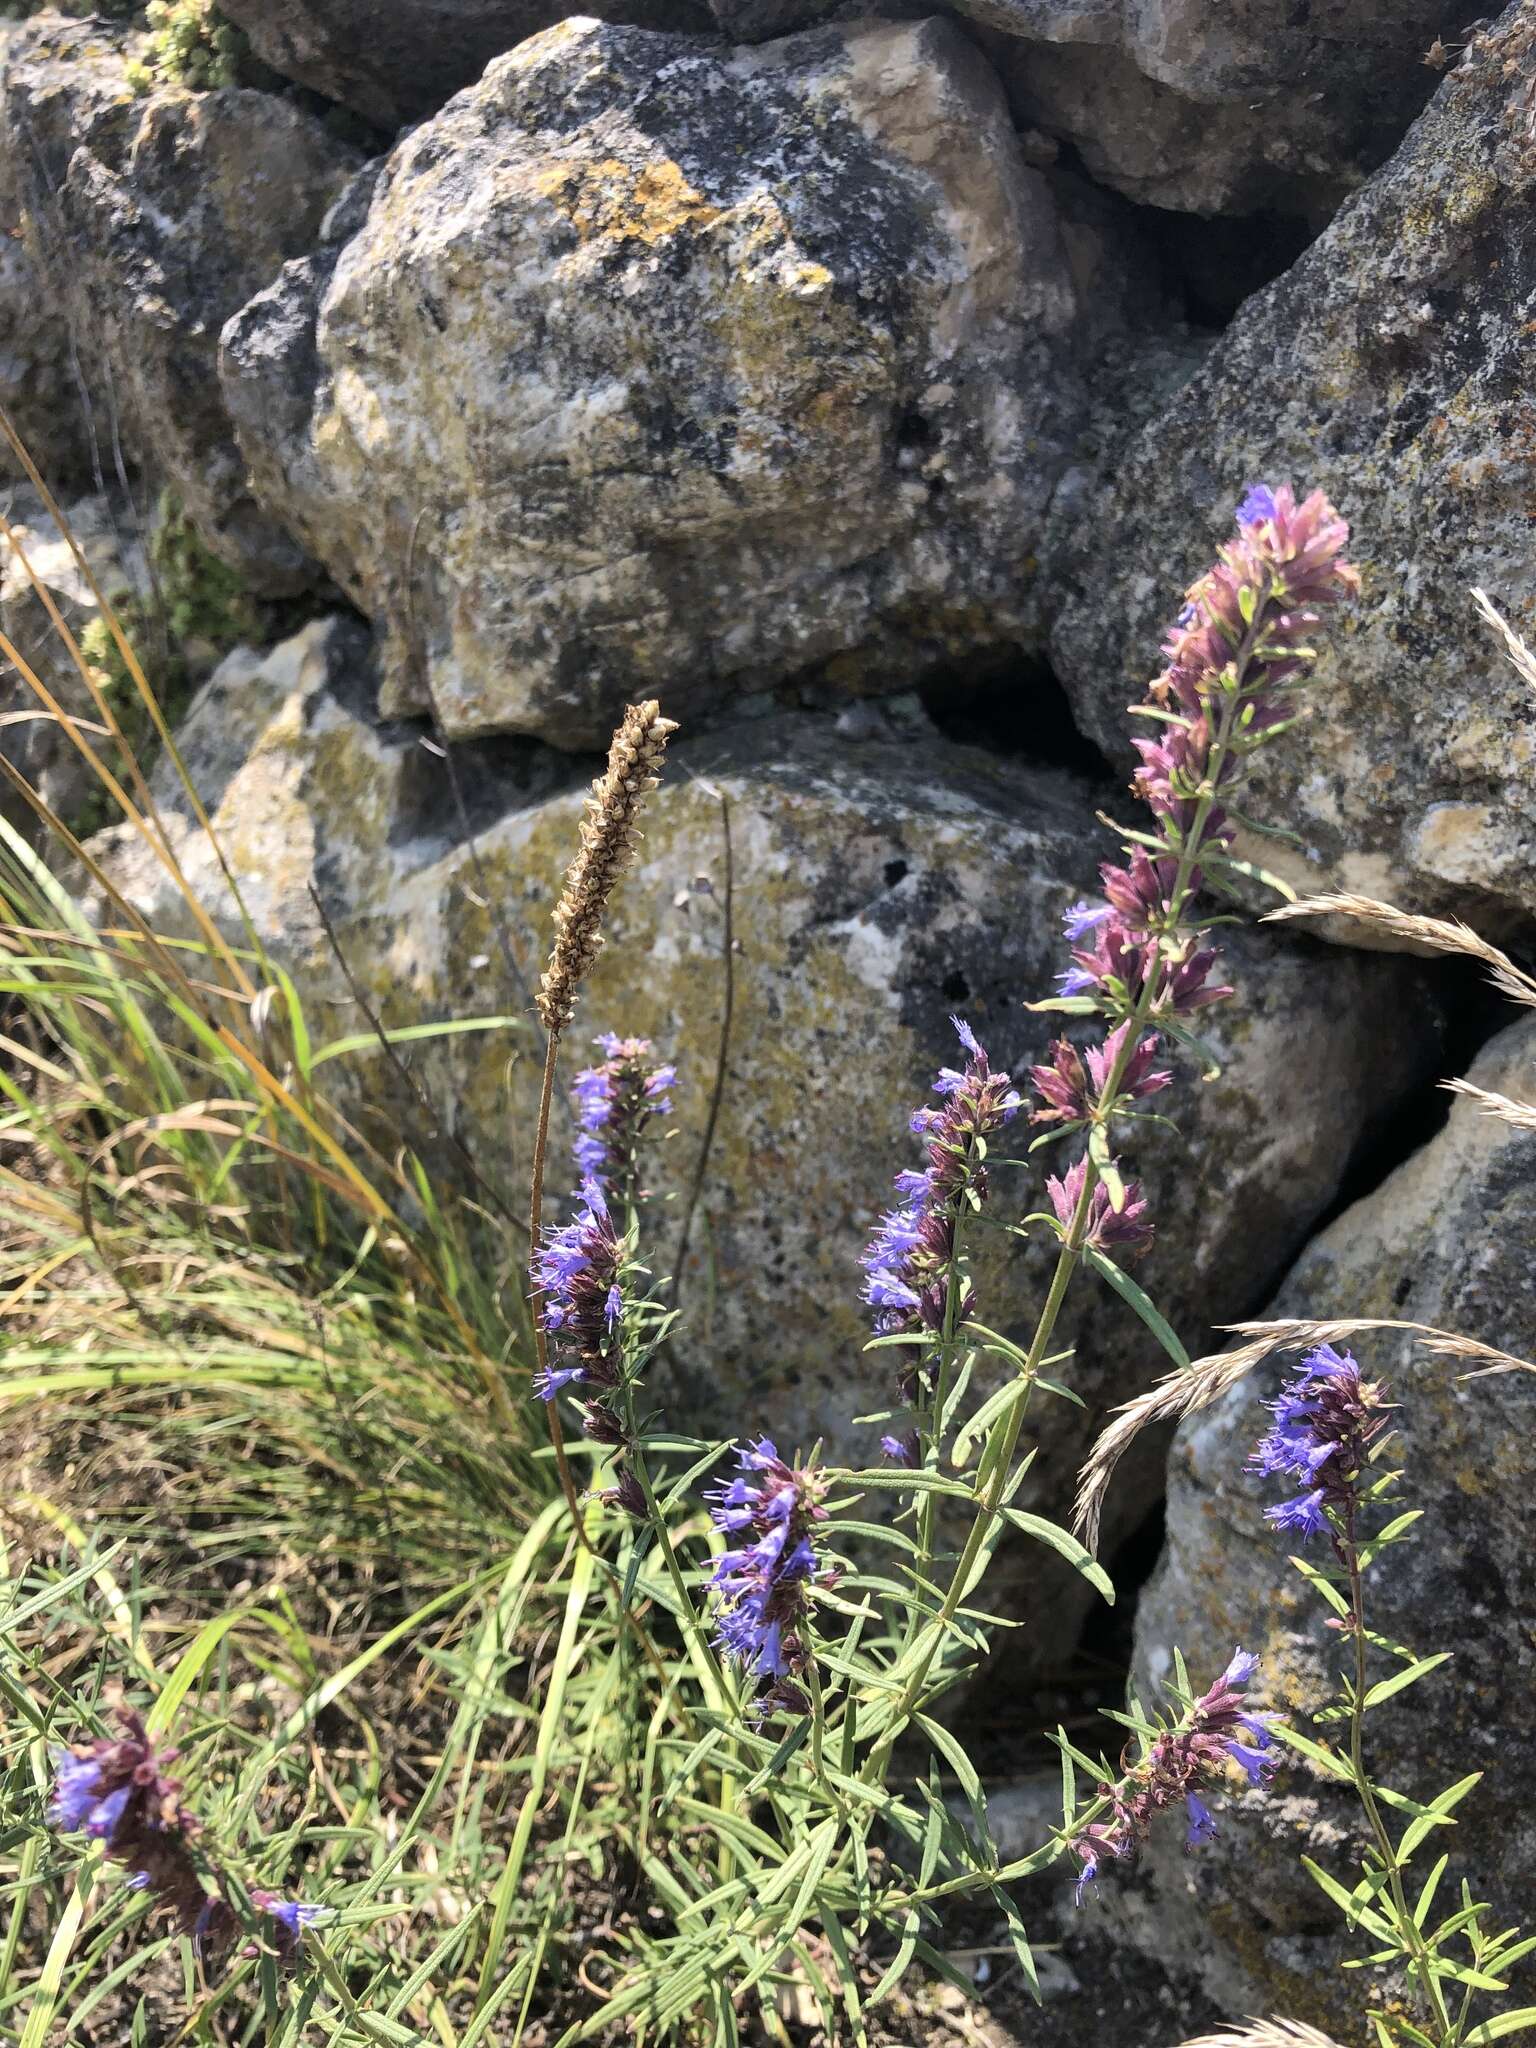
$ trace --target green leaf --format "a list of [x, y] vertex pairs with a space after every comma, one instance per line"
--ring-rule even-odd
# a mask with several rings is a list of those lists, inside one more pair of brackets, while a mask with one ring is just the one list
[[1364, 1706], [1367, 1710], [1402, 1691], [1450, 1659], [1451, 1652], [1444, 1651], [1419, 1660], [1407, 1668], [1373, 1685], [1364, 1698]]
[[1016, 1904], [1010, 1895], [999, 1886], [992, 1886], [992, 1895], [995, 1903], [1004, 1914], [1015, 1955], [1034, 2000], [1037, 2004], [1043, 2003], [1035, 1962], [1025, 1926]]
[[908, 1909], [903, 1921], [903, 1932], [896, 1954], [865, 2001], [866, 2007], [879, 2004], [898, 1984], [909, 1966], [916, 1947], [921, 1921], [919, 1909], [915, 1906]]
[[1191, 1363], [1190, 1356], [1172, 1328], [1144, 1291], [1114, 1262], [1093, 1246], [1084, 1245], [1082, 1257], [1133, 1310], [1180, 1369], [1186, 1369]]
[[1360, 1925], [1383, 1941], [1396, 1941], [1394, 1930], [1382, 1916], [1372, 1910], [1358, 1897], [1346, 1890], [1342, 1884], [1319, 1866], [1312, 1858], [1303, 1856], [1300, 1861], [1322, 1890], [1345, 1915], [1350, 1927]]
[[1350, 1613], [1349, 1603], [1338, 1589], [1318, 1567], [1305, 1558], [1294, 1554], [1289, 1556], [1288, 1561], [1337, 1615], [1346, 1616]]
[[1111, 1606], [1115, 1601], [1114, 1585], [1108, 1575], [1078, 1539], [1046, 1518], [1010, 1507], [1002, 1510], [1010, 1524], [1060, 1555], [1087, 1579]]
[[1352, 1776], [1349, 1763], [1285, 1722], [1271, 1725], [1270, 1731], [1273, 1738], [1284, 1743], [1315, 1764], [1328, 1775], [1347, 1782]]
[[1497, 2015], [1475, 2028], [1463, 2037], [1462, 2048], [1488, 2048], [1488, 2044], [1509, 2035], [1536, 2027], [1536, 2005], [1511, 2010]]
[[1483, 1773], [1475, 1771], [1437, 1796], [1425, 1811], [1412, 1821], [1399, 1842], [1397, 1852], [1399, 1863], [1406, 1863], [1419, 1845], [1436, 1826], [1457, 1824], [1450, 1818], [1452, 1810], [1481, 1780]]

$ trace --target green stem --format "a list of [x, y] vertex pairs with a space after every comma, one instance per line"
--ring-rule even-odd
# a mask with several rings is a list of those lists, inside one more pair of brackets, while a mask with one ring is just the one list
[[1451, 2042], [1455, 2031], [1437, 1978], [1433, 1975], [1431, 1953], [1407, 1903], [1396, 1852], [1363, 1761], [1363, 1730], [1367, 1684], [1367, 1665], [1362, 1571], [1356, 1534], [1357, 1507], [1352, 1500], [1346, 1513], [1344, 1539], [1336, 1545], [1348, 1575], [1352, 1631], [1355, 1650], [1355, 1674], [1349, 1726], [1350, 1761], [1354, 1784], [1387, 1879], [1401, 1937], [1411, 1952], [1417, 1970], [1423, 2003], [1440, 2027], [1442, 2044]]
[[[919, 1657], [860, 1775], [877, 1783], [928, 1679], [932, 1664], [947, 1636], [1002, 1501], [1034, 1384], [1046, 1356], [1080, 1256], [1099, 1171], [1086, 1154], [1084, 1181], [1019, 1378], [1019, 1390], [992, 1428], [977, 1474], [978, 1507], [964, 1549], [952, 1575], [941, 1608], [928, 1627], [926, 1653]], [[1134, 1005], [1122, 1045], [1099, 1093], [1094, 1114], [1104, 1120], [1119, 1093], [1142, 1028], [1158, 1004], [1172, 951], [1166, 940], [1179, 926], [1229, 746], [1241, 694], [1234, 688], [1223, 699], [1194, 816], [1184, 840], [1158, 935], [1158, 954]], [[1240, 678], [1251, 651], [1252, 630], [1234, 665]]]

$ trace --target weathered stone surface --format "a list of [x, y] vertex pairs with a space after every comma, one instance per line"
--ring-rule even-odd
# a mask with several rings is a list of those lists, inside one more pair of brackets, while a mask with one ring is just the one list
[[[886, 1399], [889, 1357], [865, 1355], [857, 1255], [912, 1147], [905, 1120], [953, 1049], [952, 1011], [973, 1018], [998, 1060], [1019, 1071], [1047, 1034], [1021, 1006], [1059, 967], [1058, 912], [1088, 883], [1099, 851], [1087, 784], [947, 742], [914, 711], [910, 725], [860, 718], [874, 736], [855, 742], [828, 719], [760, 719], [675, 749], [665, 784], [649, 809], [639, 866], [622, 886], [572, 1047], [601, 1027], [646, 1033], [680, 1058], [679, 1141], [666, 1149], [668, 1186], [687, 1187], [711, 1089], [721, 1001], [721, 790], [730, 802], [736, 873], [735, 1019], [721, 1121], [684, 1281], [689, 1325], [661, 1394], [703, 1432], [772, 1427], [805, 1446], [822, 1436], [832, 1457], [866, 1458], [878, 1434], [853, 1419]], [[310, 640], [231, 668], [189, 720], [185, 745], [239, 873], [252, 875], [258, 927], [311, 991], [345, 997], [306, 893], [313, 878], [369, 998], [392, 1023], [525, 1007], [503, 972], [498, 928], [531, 980], [548, 946], [549, 911], [574, 840], [580, 791], [528, 802], [483, 826], [472, 851], [451, 839], [453, 807], [424, 793], [432, 757], [339, 704]], [[1253, 1306], [1303, 1241], [1374, 1113], [1428, 1056], [1435, 1026], [1417, 963], [1343, 954], [1234, 930], [1231, 951], [1243, 999], [1212, 1023], [1223, 1076], [1180, 1092], [1181, 1135], [1154, 1133], [1141, 1159], [1163, 1235], [1142, 1276], [1194, 1343], [1208, 1321]], [[1155, 1346], [1121, 1302], [1086, 1290], [1064, 1325], [1088, 1413], [1057, 1399], [1040, 1405], [1036, 1495], [1060, 1509], [1098, 1411], [1156, 1371]], [[507, 1040], [503, 1035], [445, 1040], [419, 1063], [486, 1168], [497, 1172], [507, 1132], [530, 1129], [537, 1060], [516, 1063], [507, 1118]], [[1009, 1647], [1023, 1665], [1060, 1652], [1087, 1600], [1082, 1581], [1037, 1546], [1016, 1562], [1014, 1597], [1043, 1619], [1041, 1637]], [[1043, 1246], [1006, 1261], [1002, 1236], [988, 1240], [978, 1283], [985, 1321], [1017, 1335], [1043, 1292], [1049, 1261]], [[1161, 1489], [1161, 1459], [1146, 1459], [1117, 1493], [1111, 1544], [1143, 1515]], [[1039, 1200], [1040, 1156], [1028, 1170], [996, 1168], [1001, 1208], [1021, 1216]], [[159, 917], [172, 915], [131, 847], [113, 870]], [[206, 852], [189, 843], [183, 864], [216, 897], [219, 878]], [[662, 1209], [657, 1264], [670, 1265], [679, 1217]], [[345, 1002], [316, 1028], [358, 1028]], [[515, 758], [548, 764], [559, 757], [526, 747]]]
[[1262, 857], [1307, 888], [1333, 881], [1425, 908], [1536, 906], [1536, 730], [1528, 693], [1474, 613], [1467, 586], [1481, 583], [1523, 631], [1536, 619], [1531, 523], [1536, 506], [1536, 408], [1532, 399], [1536, 249], [1528, 232], [1536, 163], [1523, 123], [1533, 67], [1529, 9], [1516, 8], [1449, 78], [1398, 154], [1286, 277], [1250, 302], [1175, 401], [1092, 475], [1074, 476], [1048, 560], [1068, 596], [1053, 635], [1055, 658], [1085, 727], [1117, 756], [1126, 756], [1122, 709], [1156, 665], [1170, 577], [1193, 576], [1210, 557], [1244, 484], [1260, 476], [1326, 488], [1352, 524], [1365, 595], [1323, 662], [1308, 733], [1265, 757], [1253, 813], [1286, 823], [1306, 841], [1302, 852], [1266, 842]]
[[935, 659], [1009, 641], [1032, 616], [1032, 544], [1065, 453], [1078, 385], [1068, 346], [1075, 299], [1046, 183], [1024, 165], [991, 74], [953, 29], [936, 22], [829, 29], [750, 50], [576, 20], [529, 40], [398, 146], [379, 175], [364, 222], [336, 257], [292, 266], [225, 331], [224, 382], [260, 490], [385, 633], [385, 702], [391, 711], [422, 709], [428, 686], [447, 729], [532, 731], [566, 746], [601, 743], [626, 697], [660, 688], [679, 712], [840, 657], [846, 686], [889, 688]]
[[[1507, 1737], [1526, 1725], [1536, 1672], [1536, 1379], [1515, 1375], [1457, 1383], [1455, 1362], [1428, 1358], [1388, 1333], [1357, 1340], [1356, 1356], [1392, 1387], [1403, 1498], [1426, 1512], [1410, 1543], [1389, 1550], [1372, 1573], [1367, 1610], [1372, 1628], [1423, 1653], [1450, 1648], [1454, 1661], [1369, 1718], [1369, 1748], [1387, 1782], [1424, 1798], [1476, 1768], [1489, 1772], [1441, 1840], [1421, 1851], [1425, 1873], [1442, 1849], [1453, 1853], [1447, 1896], [1463, 1871], [1515, 1921], [1536, 1889], [1536, 1788], [1530, 1747]], [[1278, 1315], [1401, 1317], [1467, 1333], [1526, 1357], [1536, 1354], [1536, 1288], [1529, 1252], [1536, 1221], [1536, 1136], [1490, 1120], [1469, 1101], [1457, 1101], [1444, 1131], [1309, 1246], [1274, 1303]], [[1186, 1860], [1175, 1841], [1154, 1851], [1138, 1920], [1153, 1945], [1197, 1959], [1226, 2009], [1332, 2017], [1358, 2035], [1366, 1979], [1333, 1968], [1349, 1947], [1331, 1907], [1297, 1863], [1304, 1852], [1341, 1876], [1359, 1824], [1335, 1786], [1298, 1760], [1264, 1793], [1230, 1801], [1219, 1841]], [[1262, 1654], [1274, 1702], [1303, 1727], [1335, 1689], [1342, 1647], [1261, 1519], [1263, 1505], [1280, 1496], [1241, 1471], [1280, 1373], [1260, 1373], [1178, 1431], [1172, 1456], [1167, 1552], [1138, 1612], [1138, 1669], [1148, 1685], [1168, 1669], [1170, 1645], [1182, 1645], [1193, 1673], [1219, 1670], [1236, 1642]], [[1480, 1055], [1471, 1076], [1481, 1087], [1536, 1099], [1536, 1019], [1511, 1026]]]
[[[96, 725], [100, 720], [89, 692], [65, 649], [31, 580], [37, 577], [77, 637], [100, 615], [94, 591], [40, 497], [28, 486], [8, 491], [7, 517], [16, 545], [0, 537], [0, 624], [11, 644], [67, 713]], [[59, 817], [78, 825], [100, 783], [60, 724], [45, 712], [34, 690], [6, 662], [0, 688], [0, 709], [9, 722], [0, 731], [0, 747]], [[90, 496], [64, 507], [68, 524], [102, 596], [116, 608], [147, 595], [152, 580], [130, 507]], [[0, 794], [4, 815], [28, 836], [37, 836], [36, 817], [25, 799], [7, 782]]]
[[[453, 93], [477, 80], [491, 59], [566, 16], [558, 0], [391, 0], [382, 8], [376, 0], [227, 0], [221, 11], [246, 31], [255, 53], [278, 72], [347, 105], [383, 129], [390, 131], [435, 112]], [[712, 29], [714, 20], [703, 0], [634, 0], [605, 10], [606, 17], [661, 28]]]
[[1428, 96], [1434, 78], [1423, 59], [1439, 36], [1459, 42], [1465, 13], [1444, 0], [1327, 0], [1298, 8], [1289, 0], [956, 0], [962, 12], [996, 32], [988, 41], [1020, 118], [1071, 140], [1091, 175], [1144, 203], [1208, 214], [1274, 207], [1323, 217], [1387, 156]]
[[11, 39], [4, 67], [0, 157], [25, 217], [27, 250], [48, 316], [65, 325], [79, 346], [85, 380], [96, 395], [102, 444], [110, 450], [114, 430], [141, 465], [173, 484], [209, 544], [259, 588], [278, 594], [302, 587], [309, 572], [301, 547], [251, 499], [215, 374], [219, 330], [231, 314], [316, 239], [324, 212], [357, 167], [359, 155], [295, 102], [267, 93], [234, 89], [194, 94], [169, 89], [136, 98], [125, 75], [138, 40], [99, 22], [71, 23], [46, 15]]

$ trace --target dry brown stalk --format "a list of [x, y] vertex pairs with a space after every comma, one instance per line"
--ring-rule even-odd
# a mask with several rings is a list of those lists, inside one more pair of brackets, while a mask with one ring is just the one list
[[[656, 786], [667, 739], [677, 726], [662, 716], [656, 699], [628, 707], [612, 739], [606, 771], [593, 783], [580, 824], [580, 846], [567, 872], [553, 918], [557, 937], [535, 1001], [548, 1038], [533, 1155], [529, 1218], [530, 1256], [536, 1258], [542, 1230], [542, 1200], [550, 1118], [561, 1034], [572, 1018], [578, 988], [603, 944], [601, 924], [615, 885], [634, 855], [637, 819], [646, 795]], [[570, 1470], [556, 1400], [544, 1404], [560, 1480], [579, 1540], [588, 1542]], [[535, 1284], [531, 1298], [537, 1368], [541, 1377], [548, 1371], [548, 1344], [541, 1311], [540, 1291]]]
[[1484, 621], [1501, 637], [1511, 664], [1526, 683], [1536, 691], [1536, 656], [1497, 610], [1483, 589], [1473, 586], [1471, 593], [1475, 604]]
[[594, 781], [581, 822], [579, 849], [568, 870], [554, 916], [557, 937], [536, 1000], [539, 1015], [550, 1035], [557, 1038], [571, 1020], [579, 984], [589, 970], [603, 942], [601, 925], [613, 888], [634, 855], [636, 819], [646, 794], [655, 788], [667, 738], [677, 727], [663, 716], [655, 699], [628, 708], [613, 737], [606, 772]]
[[1074, 1509], [1074, 1526], [1089, 1550], [1097, 1550], [1103, 1504], [1114, 1470], [1137, 1436], [1152, 1425], [1180, 1421], [1212, 1404], [1266, 1359], [1277, 1352], [1346, 1342], [1361, 1332], [1394, 1331], [1411, 1333], [1420, 1348], [1434, 1355], [1483, 1361], [1482, 1370], [1466, 1377], [1480, 1377], [1515, 1371], [1536, 1374], [1536, 1365], [1471, 1339], [1413, 1321], [1365, 1318], [1325, 1320], [1292, 1319], [1241, 1323], [1222, 1327], [1249, 1341], [1231, 1350], [1201, 1358], [1169, 1374], [1119, 1409], [1095, 1442], [1082, 1469]]
[[1536, 981], [1516, 967], [1509, 957], [1459, 921], [1435, 919], [1405, 912], [1377, 900], [1347, 893], [1327, 893], [1300, 899], [1269, 912], [1263, 922], [1281, 922], [1335, 915], [1365, 923], [1400, 940], [1437, 952], [1460, 954], [1477, 960], [1487, 969], [1492, 984], [1511, 1001], [1536, 1007]]
[[1195, 2037], [1181, 2044], [1181, 2048], [1339, 2048], [1331, 2036], [1305, 2023], [1278, 2017], [1251, 2019], [1246, 2026], [1233, 2026]]
[[1536, 1131], [1536, 1105], [1515, 1099], [1494, 1091], [1485, 1090], [1466, 1080], [1457, 1078], [1445, 1081], [1441, 1085], [1451, 1092], [1475, 1102], [1487, 1115], [1521, 1130]]

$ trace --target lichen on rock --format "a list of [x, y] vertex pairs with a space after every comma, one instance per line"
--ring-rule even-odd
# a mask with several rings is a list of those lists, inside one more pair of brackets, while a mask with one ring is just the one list
[[1366, 582], [1362, 603], [1325, 656], [1308, 726], [1265, 756], [1255, 781], [1258, 814], [1286, 821], [1302, 845], [1265, 844], [1258, 856], [1302, 888], [1339, 884], [1425, 911], [1456, 908], [1495, 926], [1536, 907], [1536, 725], [1527, 689], [1475, 612], [1468, 586], [1482, 584], [1522, 632], [1536, 619], [1531, 527], [1536, 508], [1536, 248], [1528, 230], [1536, 166], [1528, 125], [1532, 70], [1528, 9], [1516, 7], [1459, 62], [1399, 151], [1286, 275], [1249, 301], [1175, 400], [1062, 495], [1046, 571], [1062, 605], [1052, 634], [1054, 657], [1083, 724], [1116, 757], [1128, 756], [1121, 713], [1130, 682], [1150, 665], [1169, 604], [1167, 584], [1198, 572], [1245, 485], [1260, 477], [1322, 487], [1346, 513]]
[[844, 686], [889, 689], [934, 661], [1025, 634], [1034, 610], [1029, 558], [1079, 405], [1071, 283], [1047, 186], [1023, 164], [993, 79], [953, 30], [937, 22], [828, 29], [750, 50], [576, 19], [528, 40], [399, 145], [379, 171], [363, 221], [338, 251], [288, 270], [226, 328], [223, 380], [260, 492], [385, 632], [385, 703], [394, 712], [434, 707], [452, 733], [515, 729], [573, 746], [600, 744], [625, 699], [663, 688], [674, 711], [722, 700], [841, 656]]

